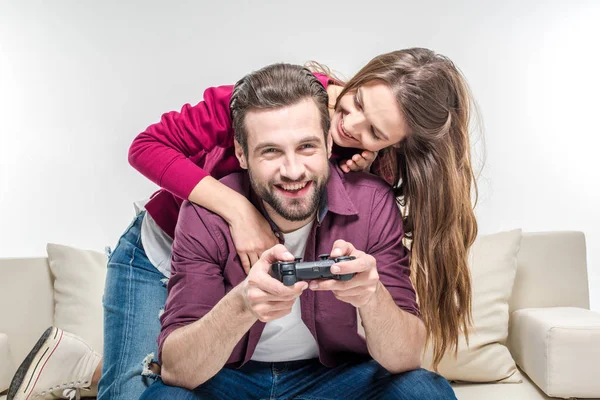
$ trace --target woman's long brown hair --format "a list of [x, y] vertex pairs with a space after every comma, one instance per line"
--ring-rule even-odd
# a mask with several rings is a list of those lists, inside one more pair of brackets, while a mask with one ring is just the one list
[[468, 263], [468, 251], [477, 236], [477, 224], [473, 209], [477, 196], [477, 188], [472, 166], [469, 133], [470, 113], [474, 106], [471, 94], [463, 76], [449, 59], [428, 49], [415, 48], [388, 53], [375, 57], [346, 84], [338, 99], [348, 92], [352, 93], [369, 81], [378, 80], [385, 82], [392, 90], [411, 130], [401, 143], [381, 151], [371, 169], [391, 184], [403, 209], [403, 224], [406, 238], [410, 240], [412, 280], [416, 290], [423, 320], [427, 330], [427, 340], [433, 347], [433, 366], [436, 370], [444, 354], [450, 350], [457, 352], [460, 333], [464, 334], [468, 343], [468, 330], [472, 323], [471, 310], [472, 287]]

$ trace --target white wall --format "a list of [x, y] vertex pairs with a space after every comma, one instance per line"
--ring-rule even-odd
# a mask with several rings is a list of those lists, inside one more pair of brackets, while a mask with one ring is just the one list
[[301, 63], [314, 58], [349, 76], [377, 53], [413, 46], [430, 47], [452, 58], [467, 76], [481, 108], [486, 130], [487, 163], [480, 181], [481, 195], [477, 211], [482, 233], [520, 227], [527, 231], [577, 229], [587, 233], [592, 309], [600, 310], [600, 217], [596, 207], [600, 202], [600, 178], [598, 110], [600, 47], [600, 3], [595, 1], [512, 1], [496, 2], [466, 1], [355, 1], [341, 0], [318, 3], [319, 7], [296, 1], [243, 2], [155, 1], [34, 1], [0, 1], [0, 257], [44, 255], [46, 241], [99, 250], [114, 243], [133, 215], [132, 201], [149, 195], [156, 188], [127, 165], [126, 152], [133, 137], [165, 112], [200, 100], [205, 87], [234, 82], [246, 72], [276, 61]]

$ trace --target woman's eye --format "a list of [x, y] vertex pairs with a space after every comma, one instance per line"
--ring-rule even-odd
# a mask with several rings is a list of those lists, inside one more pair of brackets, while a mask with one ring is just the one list
[[353, 96], [355, 106], [360, 110], [362, 110], [362, 106], [359, 101], [356, 95], [354, 95], [354, 98]]
[[372, 137], [376, 140], [381, 140], [376, 134], [374, 129], [372, 127], [371, 129], [371, 133]]

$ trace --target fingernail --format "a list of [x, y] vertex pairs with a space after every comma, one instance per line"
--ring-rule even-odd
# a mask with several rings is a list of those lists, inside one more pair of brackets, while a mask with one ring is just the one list
[[309, 286], [308, 283], [304, 283], [302, 286], [302, 291], [306, 290]]
[[335, 266], [332, 266], [330, 270], [331, 270], [332, 273], [339, 273], [340, 271], [340, 267], [337, 266], [337, 265], [333, 265]]
[[295, 257], [291, 254], [292, 253], [287, 252], [283, 253], [283, 256], [287, 258], [291, 258]]
[[315, 282], [311, 282], [310, 287], [312, 289], [314, 289], [318, 288], [318, 284]]
[[336, 255], [341, 254], [341, 250], [339, 248], [335, 248], [332, 250], [332, 254]]

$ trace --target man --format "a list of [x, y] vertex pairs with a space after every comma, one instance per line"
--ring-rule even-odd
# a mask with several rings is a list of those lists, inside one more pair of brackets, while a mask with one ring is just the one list
[[[248, 75], [237, 84], [231, 100], [231, 108], [236, 137], [236, 155], [246, 173], [229, 174], [222, 182], [248, 197], [271, 223], [282, 243], [266, 251], [246, 276], [235, 251], [227, 223], [217, 215], [188, 202], [182, 206], [175, 234], [168, 300], [161, 318], [162, 330], [159, 339], [159, 354], [162, 364], [162, 381], [155, 382], [141, 398], [341, 398], [345, 399], [386, 398], [436, 399], [455, 398], [451, 387], [442, 377], [419, 368], [425, 333], [409, 277], [408, 252], [403, 246], [401, 218], [392, 193], [384, 182], [373, 176], [361, 173], [344, 174], [337, 166], [328, 162], [332, 144], [328, 133], [329, 122], [325, 90], [313, 75], [301, 67], [277, 64]], [[331, 267], [334, 273], [357, 273], [350, 281], [325, 280], [296, 283], [288, 288], [269, 274], [271, 264], [277, 261], [314, 260], [322, 253], [330, 253], [332, 257], [350, 255], [357, 258]], [[359, 334], [357, 310], [365, 333]]]

